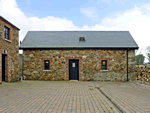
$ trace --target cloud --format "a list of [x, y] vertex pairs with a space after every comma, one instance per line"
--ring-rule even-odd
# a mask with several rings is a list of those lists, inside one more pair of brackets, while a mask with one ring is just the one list
[[137, 43], [140, 47], [146, 47], [150, 45], [149, 43], [150, 41], [150, 31], [149, 33], [150, 25], [150, 4], [147, 4], [140, 7], [135, 6], [133, 9], [125, 11], [126, 12], [121, 12], [114, 15], [108, 17], [104, 17], [99, 24], [93, 25], [95, 26], [89, 27], [88, 25], [84, 25], [83, 28], [83, 29], [90, 30], [90, 29], [95, 30], [114, 30], [112, 31], [121, 30], [125, 30], [130, 31], [131, 34]]
[[[145, 52], [145, 48], [148, 46], [150, 46], [150, 4], [146, 4], [139, 7], [135, 6], [133, 9], [127, 10], [123, 12], [119, 12], [114, 15], [102, 18], [100, 23], [95, 25], [91, 27], [87, 26], [89, 25], [85, 25], [84, 24], [83, 29], [90, 30], [90, 29], [95, 30], [109, 30], [114, 31], [118, 30], [121, 31], [121, 30], [125, 31], [129, 31], [134, 39], [137, 43], [140, 48], [139, 51], [141, 51], [142, 54], [146, 55]], [[145, 59], [146, 62], [149, 60]], [[136, 53], [139, 54], [139, 52]]]
[[96, 12], [96, 8], [94, 7], [90, 7], [86, 8], [80, 8], [80, 12], [82, 13], [87, 17], [91, 19], [97, 19], [98, 17], [97, 13]]
[[62, 18], [52, 16], [48, 16], [43, 18], [33, 17], [27, 17], [19, 8], [17, 4], [16, 0], [1, 0], [0, 3], [0, 12], [1, 16], [2, 16], [15, 25], [21, 29], [20, 34], [20, 40], [24, 40], [23, 39], [27, 31], [34, 30], [43, 30], [41, 31], [48, 30], [70, 30], [81, 29], [79, 28], [73, 24], [72, 20], [69, 20], [64, 17]]
[[[149, 33], [150, 25], [150, 16], [146, 14], [150, 13], [145, 14], [145, 9], [143, 10], [142, 6], [140, 7], [135, 7], [134, 9], [125, 11], [124, 13], [120, 13], [112, 16], [110, 17], [103, 18], [100, 25], [102, 26], [109, 27], [107, 28], [111, 27], [111, 29], [114, 25], [117, 29], [124, 30], [129, 30], [132, 35], [140, 47], [145, 47], [149, 45], [150, 37], [149, 39], [150, 35], [150, 31]], [[150, 8], [150, 5], [149, 6]]]

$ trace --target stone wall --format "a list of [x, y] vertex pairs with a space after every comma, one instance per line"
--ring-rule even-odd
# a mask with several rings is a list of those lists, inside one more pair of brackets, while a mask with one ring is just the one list
[[23, 58], [22, 60], [23, 54], [19, 54], [19, 68], [18, 75], [21, 76], [22, 76], [22, 71], [23, 73], [22, 66], [22, 62]]
[[132, 75], [134, 80], [140, 83], [149, 84], [150, 82], [150, 66], [138, 65], [133, 66], [135, 67], [130, 68], [129, 73], [131, 73], [131, 75]]
[[[126, 81], [127, 77], [127, 50], [104, 50], [92, 49], [94, 50], [89, 49], [85, 50], [86, 49], [78, 50], [39, 50], [35, 49], [37, 50], [24, 50], [23, 55], [23, 70], [24, 79], [27, 80], [69, 80], [69, 70], [68, 63], [69, 59], [78, 59], [79, 61], [79, 80], [83, 80], [87, 81], [90, 80], [99, 81], [103, 80], [112, 81]], [[130, 50], [129, 53], [129, 65], [131, 69], [134, 65], [135, 55], [134, 50]], [[50, 71], [43, 71], [43, 60], [46, 59], [50, 59]], [[101, 68], [101, 60], [105, 60], [106, 59], [108, 63], [108, 71], [102, 71]], [[129, 77], [130, 80], [134, 80], [131, 74]]]
[[[19, 30], [15, 27], [6, 21], [1, 18], [0, 19], [0, 82], [2, 82], [2, 54], [8, 55], [5, 57], [7, 58], [6, 61], [7, 61], [6, 64], [6, 81], [11, 82], [18, 81], [18, 73], [19, 59], [18, 61], [19, 55], [19, 47], [18, 43], [19, 39]], [[4, 26], [8, 26], [6, 27], [10, 28], [10, 32], [9, 36], [10, 38], [9, 40], [5, 40], [4, 33]], [[4, 50], [7, 50], [7, 52], [4, 52]]]
[[[128, 72], [129, 80], [133, 81], [134, 80], [134, 76], [131, 71], [135, 66], [135, 51], [134, 50], [130, 50], [128, 53]], [[133, 56], [134, 56], [134, 57], [133, 58]]]

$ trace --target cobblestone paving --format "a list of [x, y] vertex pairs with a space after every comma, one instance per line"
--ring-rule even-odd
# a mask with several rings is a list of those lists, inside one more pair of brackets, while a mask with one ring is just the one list
[[94, 88], [91, 82], [64, 82], [58, 81], [60, 82], [40, 81], [22, 81], [24, 82], [10, 83], [3, 83], [0, 87], [0, 113], [6, 112], [11, 113], [9, 112], [24, 113], [75, 113], [117, 113], [119, 112], [115, 106], [104, 96], [102, 95], [98, 89]]
[[139, 85], [129, 82], [124, 83], [120, 82], [97, 82], [97, 85], [99, 85], [101, 90], [114, 102], [120, 107], [122, 108], [122, 110], [128, 113], [150, 113], [150, 86], [142, 85], [139, 84]]

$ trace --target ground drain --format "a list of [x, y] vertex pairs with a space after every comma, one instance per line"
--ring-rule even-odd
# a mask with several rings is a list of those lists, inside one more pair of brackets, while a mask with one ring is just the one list
[[126, 113], [120, 106], [109, 98], [100, 88], [96, 83], [92, 82], [91, 82], [94, 86], [94, 87], [100, 91], [109, 101], [111, 101], [112, 104], [122, 113]]

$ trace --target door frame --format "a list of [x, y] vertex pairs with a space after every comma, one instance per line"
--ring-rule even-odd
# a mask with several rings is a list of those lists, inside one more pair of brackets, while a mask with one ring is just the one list
[[79, 80], [79, 60], [77, 59], [69, 59], [69, 81], [71, 77], [70, 76], [70, 61], [77, 61], [78, 62], [77, 71], [77, 80]]
[[5, 58], [5, 81], [3, 81], [3, 64], [1, 68], [2, 71], [1, 76], [2, 80], [1, 78], [2, 82], [7, 82], [8, 80], [8, 54], [1, 54], [1, 59], [2, 57], [1, 62], [2, 65], [3, 63], [3, 55]]
[[78, 79], [79, 81], [82, 80], [81, 73], [81, 61], [82, 57], [78, 57], [74, 56], [76, 57], [66, 57], [66, 77], [69, 82], [69, 60], [79, 60], [78, 64], [79, 63], [78, 69], [79, 73], [79, 78]]

